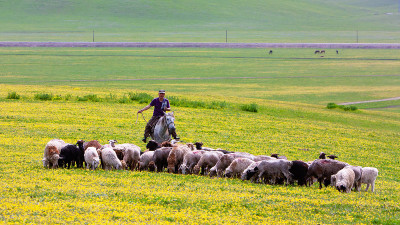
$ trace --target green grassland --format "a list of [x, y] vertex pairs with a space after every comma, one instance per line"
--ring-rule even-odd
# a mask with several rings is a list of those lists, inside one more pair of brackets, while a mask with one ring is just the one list
[[[1, 48], [0, 53], [2, 67], [0, 82], [10, 84], [33, 84], [64, 85], [82, 87], [109, 87], [130, 90], [155, 91], [162, 87], [176, 94], [193, 96], [194, 95], [224, 98], [228, 96], [243, 97], [251, 99], [268, 99], [324, 105], [330, 102], [337, 103], [381, 99], [398, 96], [399, 86], [400, 57], [399, 50], [340, 49], [338, 54], [332, 49], [328, 49], [324, 57], [314, 54], [312, 49], [274, 49], [274, 55], [268, 55], [266, 49], [163, 49], [141, 48], [126, 49], [98, 48], [94, 49], [68, 48]], [[390, 102], [386, 102], [387, 105], [395, 105]]]
[[[315, 56], [312, 49], [274, 49], [274, 54], [270, 57], [264, 49], [139, 49], [1, 48], [0, 95], [0, 172], [1, 181], [0, 222], [5, 223], [115, 223], [166, 224], [170, 223], [197, 224], [297, 224], [400, 224], [399, 138], [400, 111], [385, 110], [364, 110], [348, 111], [326, 108], [326, 103], [378, 99], [398, 96], [399, 50], [341, 50], [339, 55], [329, 49], [324, 57]], [[43, 168], [41, 161], [45, 144], [52, 138], [60, 138], [71, 144], [82, 138], [86, 140], [96, 139], [103, 143], [110, 139], [137, 144], [144, 150], [144, 144], [140, 142], [145, 123], [141, 117], [136, 124], [136, 112], [147, 104], [133, 101], [118, 101], [135, 92], [155, 95], [159, 88], [167, 88], [167, 97], [208, 102], [225, 102], [225, 107], [215, 108], [173, 106], [178, 133], [185, 142], [201, 141], [207, 146], [257, 154], [281, 153], [292, 160], [314, 161], [321, 151], [339, 156], [340, 160], [355, 165], [377, 167], [379, 171], [375, 193], [361, 191], [343, 194], [330, 187], [319, 190], [317, 184], [310, 187], [261, 185], [232, 179], [143, 172], [70, 169], [51, 170]], [[242, 111], [240, 105], [253, 103], [258, 104], [258, 113]], [[34, 99], [37, 94], [51, 94], [54, 99], [47, 101]], [[87, 95], [98, 96], [96, 101], [77, 101]], [[11, 92], [18, 94], [19, 99], [6, 99]], [[382, 106], [397, 105], [398, 100]], [[144, 115], [149, 120], [151, 113], [147, 111]], [[222, 79], [196, 79], [217, 77]]]
[[73, 0], [68, 1], [60, 0], [49, 1], [43, 0], [34, 1], [22, 0], [16, 2], [11, 1], [0, 1], [0, 41], [92, 41], [92, 32], [95, 31], [95, 41], [100, 41], [191, 42], [225, 42], [225, 31], [228, 30], [228, 42], [357, 42], [357, 30], [359, 42], [398, 42], [400, 38], [398, 0], [349, 0], [324, 1], [320, 0], [283, 0], [279, 1], [269, 0], [256, 0], [242, 1], [222, 0], [218, 1], [170, 0], [161, 1], [151, 0], [137, 0], [133, 1], [121, 0], [112, 1], [98, 0], [83, 1]]

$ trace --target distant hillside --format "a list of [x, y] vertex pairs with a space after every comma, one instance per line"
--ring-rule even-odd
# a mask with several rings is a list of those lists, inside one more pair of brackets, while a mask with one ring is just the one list
[[274, 40], [304, 42], [308, 40], [313, 41], [324, 40], [330, 42], [345, 40], [353, 41], [356, 30], [360, 36], [376, 42], [380, 40], [388, 42], [398, 42], [400, 26], [397, 0], [249, 0], [245, 1], [231, 0], [208, 1], [202, 0], [137, 0], [133, 1], [125, 0], [108, 1], [104, 0], [91, 0], [87, 1], [75, 0], [20, 0], [16, 1], [0, 1], [0, 41], [15, 40], [25, 41], [29, 40], [80, 41], [92, 41], [92, 29], [99, 41], [219, 41], [224, 42], [226, 29], [230, 41], [263, 42]]

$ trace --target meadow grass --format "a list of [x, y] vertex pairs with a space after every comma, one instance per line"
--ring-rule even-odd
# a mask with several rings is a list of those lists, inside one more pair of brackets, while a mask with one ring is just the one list
[[76, 0], [67, 1], [57, 0], [50, 1], [38, 0], [33, 2], [28, 0], [20, 0], [17, 5], [6, 1], [0, 2], [0, 41], [93, 41], [93, 30], [95, 42], [124, 41], [155, 42], [225, 42], [228, 30], [228, 42], [358, 42], [385, 42], [396, 43], [400, 39], [398, 3], [392, 0], [366, 0], [362, 1], [354, 0], [343, 0], [331, 1], [309, 0], [298, 1], [294, 0], [249, 0], [245, 2], [240, 1], [224, 0], [213, 2], [202, 0], [195, 1], [179, 0], [166, 0], [161, 2], [156, 0], [137, 0], [133, 2], [122, 0], [109, 1], [103, 0], [91, 0], [83, 2]]
[[313, 49], [276, 49], [271, 57], [265, 49], [138, 49], [117, 49], [45, 48], [0, 48], [0, 58], [2, 62], [2, 70], [0, 74], [0, 82], [12, 84], [30, 84], [63, 85], [79, 87], [116, 88], [128, 91], [137, 90], [150, 93], [163, 88], [182, 96], [200, 92], [202, 96], [223, 98], [231, 96], [259, 99], [270, 99], [293, 102], [298, 102], [325, 105], [330, 102], [337, 103], [388, 98], [397, 96], [399, 92], [399, 81], [400, 61], [399, 50], [342, 49], [337, 55], [333, 49], [329, 49], [324, 57], [313, 55]]
[[[312, 187], [260, 185], [233, 179], [228, 179], [158, 173], [122, 171], [91, 171], [77, 168], [51, 170], [43, 168], [41, 161], [45, 144], [52, 138], [60, 138], [71, 144], [82, 138], [87, 140], [96, 139], [103, 143], [110, 139], [116, 139], [121, 143], [134, 143], [144, 149], [144, 144], [139, 141], [145, 124], [142, 118], [135, 124], [137, 110], [146, 105], [134, 101], [127, 104], [105, 101], [100, 102], [69, 100], [42, 101], [34, 98], [36, 93], [50, 92], [57, 96], [71, 95], [76, 96], [94, 95], [103, 99], [111, 93], [116, 98], [126, 95], [126, 90], [109, 88], [101, 90], [95, 87], [0, 84], [0, 122], [2, 129], [0, 133], [1, 187], [0, 220], [5, 223], [135, 223], [146, 224], [150, 223], [239, 224], [255, 223], [356, 224], [395, 224], [399, 222], [399, 159], [398, 144], [400, 119], [398, 113], [368, 111], [360, 110], [353, 112], [338, 110], [330, 110], [323, 106], [301, 103], [235, 97], [225, 101], [229, 104], [240, 102], [256, 103], [259, 107], [258, 113], [239, 111], [230, 108], [210, 109], [183, 107], [174, 107], [178, 132], [182, 139], [187, 142], [202, 141], [208, 146], [257, 154], [281, 153], [291, 159], [314, 160], [321, 151], [338, 155], [340, 160], [356, 165], [377, 167], [379, 171], [375, 193], [357, 192], [342, 194], [330, 187], [319, 190], [316, 184]], [[19, 99], [6, 99], [9, 88], [24, 95]], [[203, 97], [204, 100], [212, 101], [216, 98]], [[144, 115], [149, 118], [150, 112]]]

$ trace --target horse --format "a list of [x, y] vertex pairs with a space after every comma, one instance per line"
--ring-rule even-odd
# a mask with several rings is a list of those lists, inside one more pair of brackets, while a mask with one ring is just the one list
[[165, 113], [158, 121], [151, 135], [152, 139], [156, 142], [160, 144], [165, 141], [167, 141], [171, 140], [171, 135], [175, 130], [174, 117], [173, 112], [169, 113]]

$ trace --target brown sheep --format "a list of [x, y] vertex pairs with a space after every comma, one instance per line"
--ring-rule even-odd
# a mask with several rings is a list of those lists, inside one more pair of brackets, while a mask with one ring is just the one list
[[59, 155], [61, 151], [62, 148], [67, 145], [63, 140], [57, 139], [51, 139], [46, 145], [44, 150], [43, 161], [43, 166], [49, 168], [56, 168], [58, 167], [58, 163]]
[[331, 181], [331, 176], [335, 174], [346, 166], [348, 166], [348, 164], [336, 160], [326, 159], [318, 159], [314, 161], [313, 161], [309, 168], [307, 172], [307, 180], [309, 181], [313, 179], [313, 178], [317, 178], [317, 179], [319, 183], [319, 187], [321, 190], [322, 186], [322, 182], [324, 182], [325, 186], [329, 185]]

